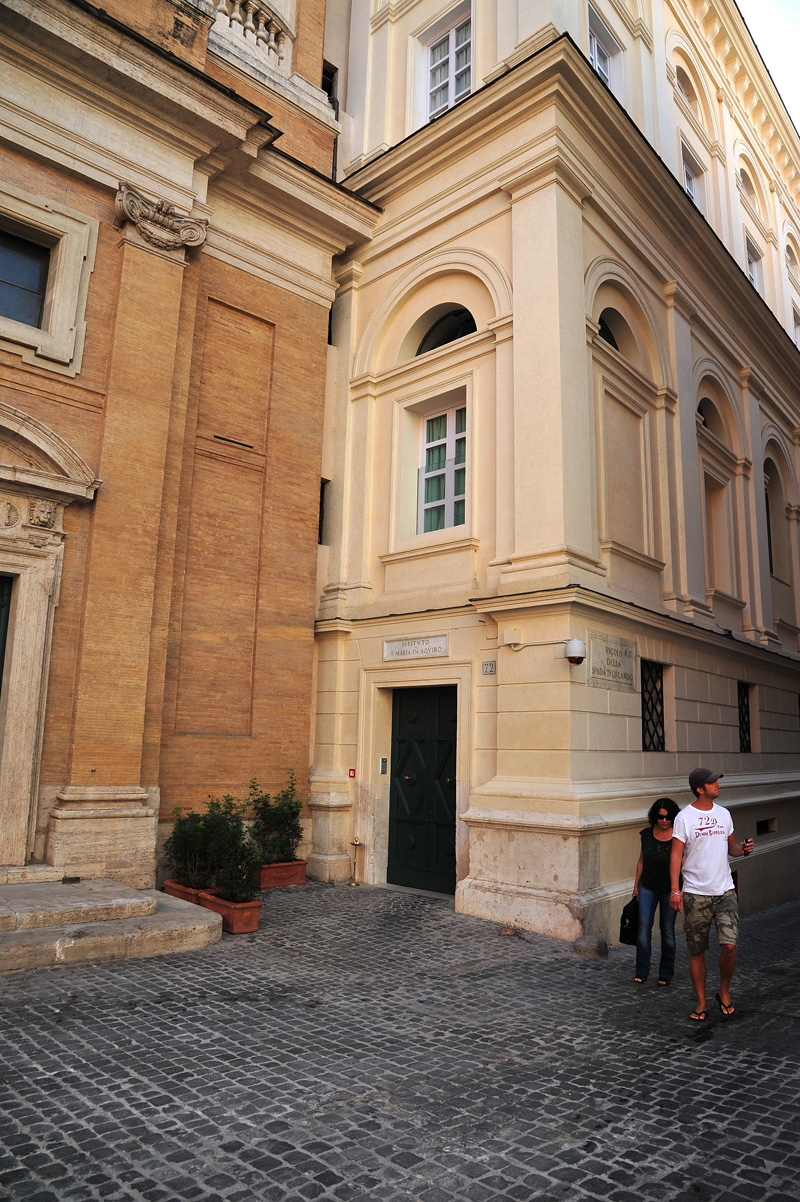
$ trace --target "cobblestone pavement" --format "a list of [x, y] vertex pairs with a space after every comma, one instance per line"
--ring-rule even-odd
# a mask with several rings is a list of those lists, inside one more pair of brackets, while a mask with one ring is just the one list
[[791, 904], [744, 921], [734, 1021], [723, 1022], [716, 1007], [703, 1027], [688, 1021], [692, 1000], [681, 937], [677, 978], [669, 990], [633, 986], [633, 949], [615, 949], [606, 961], [584, 960], [560, 942], [531, 934], [500, 938], [497, 925], [454, 913], [448, 900], [384, 889], [313, 884], [269, 893], [259, 931], [193, 954], [17, 974], [0, 980], [0, 1199], [36, 1202], [107, 1199], [111, 1202], [376, 1200], [446, 1202], [606, 1199], [610, 1202], [797, 1202], [800, 1197], [800, 957], [800, 904]]

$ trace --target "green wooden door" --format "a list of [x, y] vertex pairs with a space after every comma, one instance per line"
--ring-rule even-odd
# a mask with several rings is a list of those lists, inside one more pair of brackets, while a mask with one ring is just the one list
[[454, 893], [456, 880], [455, 843], [457, 690], [454, 685], [435, 688], [397, 689], [393, 696], [392, 769], [390, 796], [389, 843], [387, 874], [388, 883], [445, 893]]

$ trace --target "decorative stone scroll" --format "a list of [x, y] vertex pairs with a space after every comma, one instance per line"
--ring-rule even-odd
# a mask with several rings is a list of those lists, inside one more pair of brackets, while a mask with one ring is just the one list
[[171, 206], [168, 201], [161, 199], [149, 199], [125, 182], [120, 183], [115, 202], [116, 225], [120, 229], [127, 223], [131, 223], [142, 238], [159, 250], [172, 251], [202, 246], [206, 239], [208, 223], [206, 219], [197, 219], [182, 214]]

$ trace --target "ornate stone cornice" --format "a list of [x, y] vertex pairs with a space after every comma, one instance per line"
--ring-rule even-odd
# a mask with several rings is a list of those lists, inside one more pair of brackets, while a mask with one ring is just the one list
[[120, 182], [115, 202], [116, 226], [121, 229], [127, 223], [131, 223], [142, 238], [148, 243], [159, 250], [172, 251], [203, 246], [207, 236], [208, 221], [187, 216], [172, 208], [168, 201], [161, 199], [152, 200], [125, 182]]

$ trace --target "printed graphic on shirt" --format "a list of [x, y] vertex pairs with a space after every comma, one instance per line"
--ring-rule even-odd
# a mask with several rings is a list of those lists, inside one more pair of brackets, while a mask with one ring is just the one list
[[712, 811], [707, 814], [701, 814], [699, 823], [693, 833], [695, 839], [703, 837], [719, 835], [727, 840], [727, 834], [724, 826], [718, 819], [715, 813]]

